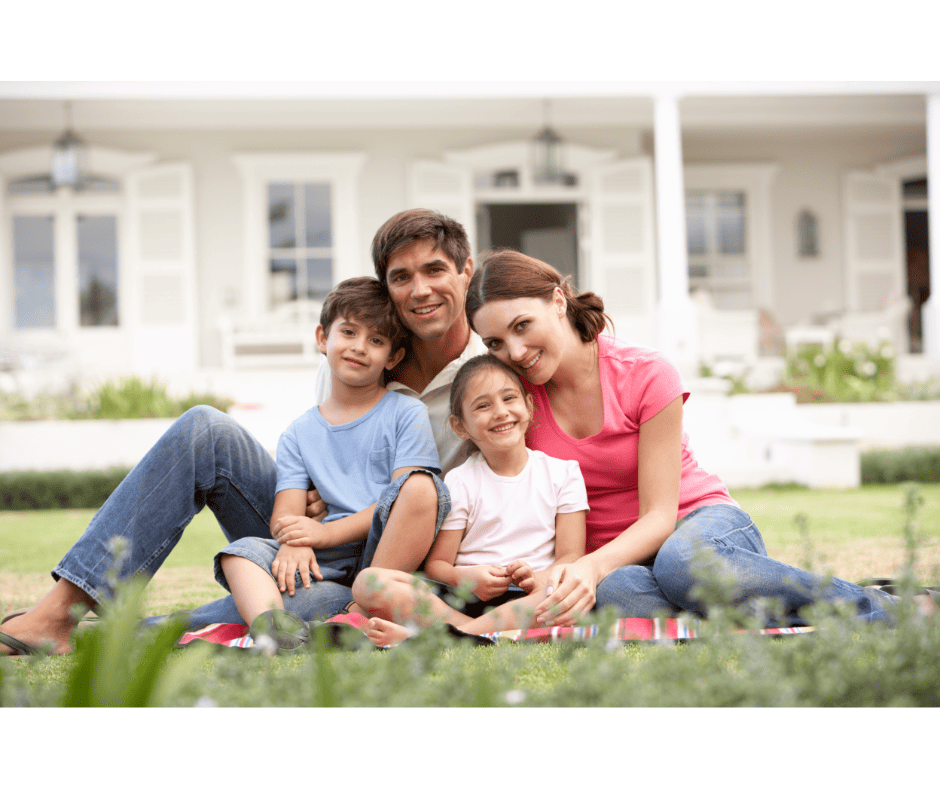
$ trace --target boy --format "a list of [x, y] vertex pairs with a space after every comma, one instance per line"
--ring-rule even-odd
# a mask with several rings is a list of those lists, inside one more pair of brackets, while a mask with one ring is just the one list
[[[341, 282], [326, 299], [316, 331], [317, 342], [331, 373], [330, 396], [292, 423], [279, 440], [277, 452], [277, 488], [271, 520], [272, 540], [248, 536], [229, 545], [215, 557], [216, 579], [229, 590], [253, 637], [268, 633], [281, 650], [300, 646], [309, 636], [304, 613], [304, 590], [310, 588], [311, 577], [350, 585], [358, 571], [368, 566], [420, 565], [450, 504], [445, 489], [433, 474], [441, 470], [426, 406], [416, 399], [386, 390], [383, 375], [402, 360], [407, 335], [383, 286], [376, 278], [360, 277]], [[328, 508], [322, 522], [305, 516], [308, 488], [312, 480]], [[427, 514], [431, 505], [438, 520]]]

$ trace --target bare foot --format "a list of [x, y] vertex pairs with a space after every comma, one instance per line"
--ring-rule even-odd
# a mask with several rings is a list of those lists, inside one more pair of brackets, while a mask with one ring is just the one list
[[414, 634], [414, 630], [404, 626], [379, 618], [370, 618], [365, 633], [370, 641], [377, 646], [390, 646], [395, 645], [410, 637]]

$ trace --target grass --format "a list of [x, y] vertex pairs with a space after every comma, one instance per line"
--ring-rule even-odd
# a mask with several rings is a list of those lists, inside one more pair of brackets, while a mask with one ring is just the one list
[[[118, 704], [176, 706], [350, 706], [354, 707], [593, 706], [784, 706], [940, 706], [940, 627], [904, 623], [894, 630], [821, 615], [815, 635], [772, 640], [728, 632], [738, 622], [718, 612], [709, 622], [712, 638], [667, 648], [645, 643], [609, 648], [601, 637], [586, 644], [545, 644], [478, 649], [450, 642], [434, 630], [388, 652], [367, 648], [339, 651], [322, 648], [271, 660], [259, 654], [199, 647], [168, 652], [156, 632], [128, 640], [130, 625], [142, 612], [154, 613], [192, 606], [192, 587], [208, 601], [220, 595], [206, 567], [223, 539], [210, 514], [203, 514], [192, 524], [143, 599], [132, 595], [101, 624], [82, 630], [76, 654], [52, 659], [4, 660], [0, 666], [0, 704], [41, 706]], [[762, 529], [772, 556], [800, 564], [811, 552], [826, 558], [818, 566], [854, 580], [865, 574], [899, 575], [905, 563], [905, 522], [915, 522], [920, 536], [918, 580], [935, 582], [940, 564], [940, 484], [918, 488], [924, 501], [916, 515], [904, 511], [905, 487], [871, 487], [836, 493], [788, 488], [734, 493]], [[49, 586], [48, 569], [83, 530], [91, 512], [4, 514], [0, 517], [0, 609], [31, 602]], [[164, 578], [180, 572], [175, 590]], [[804, 528], [795, 521], [804, 512], [810, 516]], [[856, 548], [871, 544], [871, 556]]]

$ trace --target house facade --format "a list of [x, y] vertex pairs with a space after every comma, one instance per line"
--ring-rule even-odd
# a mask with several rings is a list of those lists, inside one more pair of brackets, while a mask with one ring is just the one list
[[[937, 231], [930, 249], [928, 182], [940, 182], [940, 83], [880, 83], [876, 85], [658, 86], [618, 86], [599, 91], [548, 92], [535, 88], [485, 95], [455, 87], [454, 95], [330, 95], [299, 85], [293, 95], [190, 95], [179, 86], [138, 96], [93, 85], [2, 84], [0, 90], [0, 361], [8, 371], [56, 362], [87, 378], [127, 374], [172, 376], [214, 369], [273, 369], [318, 363], [310, 340], [321, 297], [343, 278], [372, 273], [369, 246], [375, 230], [394, 212], [417, 206], [437, 209], [465, 223], [476, 258], [492, 247], [511, 246], [547, 261], [603, 297], [620, 337], [665, 349], [687, 375], [723, 364], [772, 376], [788, 344], [845, 337], [875, 341], [886, 337], [917, 374], [940, 374], [940, 310], [929, 299], [931, 282], [940, 282]], [[84, 179], [77, 188], [51, 186], [54, 145], [68, 125], [84, 142]]]

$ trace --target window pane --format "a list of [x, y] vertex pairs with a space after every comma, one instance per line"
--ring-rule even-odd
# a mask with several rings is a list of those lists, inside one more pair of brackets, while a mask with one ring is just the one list
[[294, 258], [286, 259], [271, 258], [270, 263], [270, 278], [271, 306], [277, 306], [297, 298], [297, 266]]
[[706, 207], [704, 198], [700, 195], [689, 194], [686, 199], [687, 242], [689, 255], [706, 254], [708, 250], [708, 239]]
[[718, 226], [718, 240], [719, 250], [722, 254], [741, 255], [745, 254], [745, 232], [744, 197], [743, 193], [733, 193], [725, 192], [719, 194], [719, 208], [717, 220]]
[[82, 326], [118, 326], [118, 272], [116, 216], [86, 216], [78, 215], [77, 220], [77, 233], [80, 322]]
[[330, 183], [307, 183], [304, 187], [305, 219], [306, 225], [306, 247], [332, 247], [331, 196]]
[[323, 300], [332, 288], [332, 258], [312, 258], [306, 260], [306, 297], [313, 300]]
[[292, 248], [296, 246], [295, 207], [295, 192], [294, 185], [289, 183], [270, 183], [268, 187], [268, 205], [269, 247], [274, 248]]
[[16, 328], [50, 328], [55, 326], [55, 303], [54, 216], [13, 216], [14, 284], [14, 324]]

